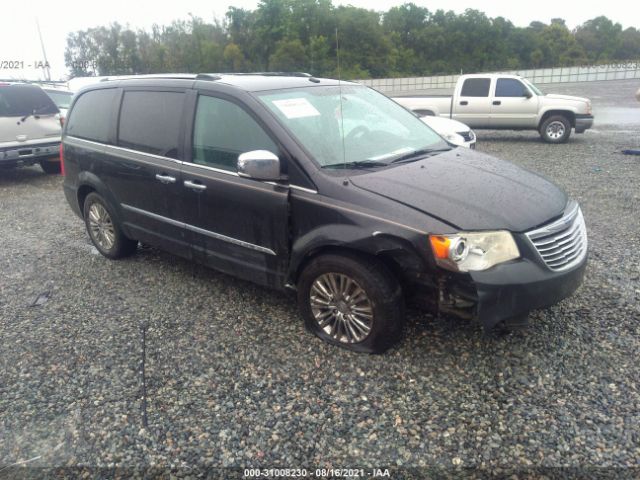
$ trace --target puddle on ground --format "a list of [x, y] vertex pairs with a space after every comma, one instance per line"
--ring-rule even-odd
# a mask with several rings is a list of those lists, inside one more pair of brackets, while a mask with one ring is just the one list
[[627, 108], [621, 107], [613, 107], [595, 108], [594, 106], [594, 116], [596, 125], [619, 125], [617, 126], [626, 125], [624, 126], [633, 125], [640, 125], [640, 107]]

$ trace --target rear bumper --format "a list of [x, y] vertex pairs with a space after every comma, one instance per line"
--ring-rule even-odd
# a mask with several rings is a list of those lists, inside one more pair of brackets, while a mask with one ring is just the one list
[[52, 159], [59, 156], [60, 141], [47, 143], [26, 145], [18, 147], [14, 146], [10, 147], [0, 148], [0, 166], [18, 166], [23, 164], [27, 165], [32, 164], [44, 159]]
[[576, 114], [575, 123], [575, 133], [584, 133], [585, 130], [593, 127], [594, 119], [593, 115], [588, 115]]

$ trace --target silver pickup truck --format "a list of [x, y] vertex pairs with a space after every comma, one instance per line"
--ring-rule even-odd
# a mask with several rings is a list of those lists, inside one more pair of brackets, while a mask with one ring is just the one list
[[576, 133], [582, 133], [593, 125], [592, 105], [589, 99], [563, 95], [545, 94], [525, 78], [513, 75], [491, 74], [463, 75], [458, 79], [453, 96], [429, 96], [395, 97], [394, 100], [418, 114], [448, 117], [460, 121], [475, 129], [492, 129], [537, 130], [545, 141], [552, 143], [562, 143], [567, 141], [573, 128]]

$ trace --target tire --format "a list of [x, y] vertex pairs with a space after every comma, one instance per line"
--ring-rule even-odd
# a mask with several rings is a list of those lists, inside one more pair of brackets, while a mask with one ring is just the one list
[[41, 160], [40, 163], [42, 170], [47, 174], [61, 174], [61, 164], [59, 160]]
[[138, 242], [129, 238], [124, 235], [111, 207], [99, 194], [93, 192], [86, 196], [83, 208], [83, 214], [88, 235], [96, 249], [104, 256], [111, 259], [118, 259], [131, 255], [136, 251]]
[[552, 115], [543, 122], [540, 128], [540, 134], [543, 140], [548, 143], [555, 143], [553, 144], [565, 143], [569, 138], [571, 134], [571, 123], [564, 115]]
[[[298, 304], [308, 330], [327, 342], [356, 352], [381, 353], [389, 348], [401, 338], [404, 324], [404, 301], [399, 283], [387, 268], [377, 260], [352, 254], [326, 254], [313, 259], [301, 273], [298, 283]], [[338, 292], [347, 293], [346, 299]]]

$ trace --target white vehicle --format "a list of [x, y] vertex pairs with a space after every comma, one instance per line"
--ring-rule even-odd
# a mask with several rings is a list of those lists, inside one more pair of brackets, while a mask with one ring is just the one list
[[32, 165], [38, 162], [44, 171], [49, 174], [60, 173], [61, 167], [59, 155], [61, 135], [61, 120], [59, 111], [54, 102], [42, 90], [39, 86], [23, 83], [0, 83], [0, 167], [11, 167]]
[[573, 127], [576, 133], [582, 133], [594, 124], [590, 99], [563, 95], [545, 94], [525, 78], [513, 75], [491, 74], [478, 75], [463, 75], [458, 79], [453, 96], [436, 96], [402, 97], [394, 98], [397, 102], [419, 114], [450, 118], [464, 123], [475, 129], [492, 129], [537, 130], [545, 142], [562, 143], [567, 141]]
[[476, 145], [476, 136], [472, 129], [466, 125], [458, 121], [449, 119], [443, 117], [439, 117], [424, 115], [425, 116], [420, 116], [421, 120], [447, 141], [455, 145], [468, 148], [475, 149]]
[[53, 101], [56, 105], [60, 111], [60, 115], [63, 120], [66, 118], [67, 112], [71, 103], [73, 96], [73, 92], [63, 88], [47, 86], [43, 86], [41, 87], [44, 91]]

